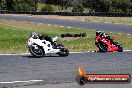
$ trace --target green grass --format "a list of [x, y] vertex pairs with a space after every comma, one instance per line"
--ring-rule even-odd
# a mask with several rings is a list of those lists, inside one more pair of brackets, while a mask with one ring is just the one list
[[[29, 33], [34, 32], [40, 33], [38, 34], [43, 33], [53, 37], [58, 36], [59, 36], [64, 33], [81, 33], [86, 32], [88, 36], [84, 38], [59, 38], [58, 43], [65, 44], [63, 45], [67, 46], [70, 51], [84, 51], [93, 50], [97, 50], [97, 48], [94, 44], [95, 40], [95, 31], [85, 30], [70, 28], [72, 29], [57, 27], [53, 26], [49, 26], [45, 24], [40, 24], [30, 23], [18, 22], [2, 21], [4, 22], [0, 22], [0, 53], [24, 53], [28, 52], [27, 43], [26, 44], [28, 37]], [[109, 35], [116, 36], [119, 43], [123, 44], [124, 49], [132, 49], [132, 36], [129, 36], [124, 34], [120, 35], [115, 33], [112, 33]], [[16, 25], [17, 23], [17, 27]], [[7, 24], [4, 24], [5, 23]]]

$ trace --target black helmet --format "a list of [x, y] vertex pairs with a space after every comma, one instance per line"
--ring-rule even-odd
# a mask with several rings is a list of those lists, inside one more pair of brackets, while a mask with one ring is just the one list
[[102, 32], [97, 30], [96, 32], [96, 36], [100, 35]]

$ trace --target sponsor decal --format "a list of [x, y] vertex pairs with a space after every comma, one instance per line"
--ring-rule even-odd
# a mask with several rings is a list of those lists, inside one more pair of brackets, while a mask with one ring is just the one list
[[80, 67], [78, 69], [78, 73], [76, 79], [77, 83], [81, 85], [88, 83], [102, 83], [100, 84], [104, 83], [108, 83], [111, 84], [109, 83], [113, 84], [116, 83], [114, 84], [118, 83], [121, 84], [119, 83], [123, 84], [121, 83], [130, 83], [131, 81], [131, 76], [128, 74], [86, 74], [85, 70]]

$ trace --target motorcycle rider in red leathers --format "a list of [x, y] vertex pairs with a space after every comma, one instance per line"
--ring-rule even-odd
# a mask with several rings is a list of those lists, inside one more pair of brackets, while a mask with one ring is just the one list
[[[105, 40], [103, 39], [107, 40], [105, 41], [110, 40], [111, 45], [114, 44], [113, 39], [107, 34], [103, 32], [97, 30], [96, 33], [96, 39], [95, 46], [97, 44], [99, 40]], [[111, 47], [108, 43], [107, 45], [107, 41], [106, 44], [108, 48], [108, 50], [111, 50], [112, 52]]]

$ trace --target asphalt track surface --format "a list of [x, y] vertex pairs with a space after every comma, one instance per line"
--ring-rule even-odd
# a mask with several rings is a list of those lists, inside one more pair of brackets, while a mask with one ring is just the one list
[[35, 17], [29, 16], [31, 17], [27, 16], [17, 16], [5, 15], [1, 14], [0, 17], [0, 19], [12, 20], [21, 21], [35, 22], [40, 23], [52, 24], [57, 25], [76, 28], [86, 29], [95, 30], [99, 30], [109, 32], [115, 32], [128, 34], [132, 34], [132, 27], [131, 25], [115, 24], [107, 23], [95, 22], [87, 21], [83, 22], [85, 21], [70, 20], [59, 19], [51, 18], [43, 18]]
[[[83, 86], [81, 86], [77, 84], [75, 78], [76, 78], [77, 70], [78, 67], [81, 66], [86, 70], [88, 74], [128, 74], [132, 75], [132, 52], [123, 52], [117, 53], [119, 52], [107, 53], [87, 52], [85, 53], [70, 53], [68, 57], [58, 57], [57, 55], [53, 54], [49, 54], [44, 57], [40, 58], [35, 58], [30, 55], [0, 55], [0, 81], [3, 82], [21, 81], [32, 80], [42, 80], [44, 81], [28, 85], [23, 86], [19, 86], [16, 88], [132, 88], [132, 84], [87, 84]], [[15, 87], [17, 85], [16, 83]]]

